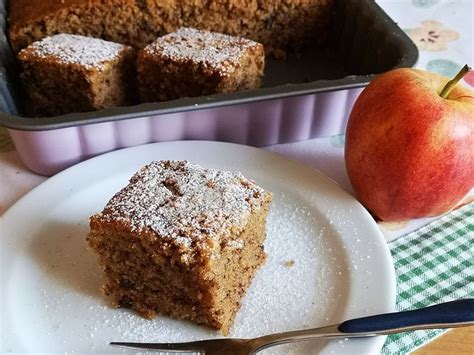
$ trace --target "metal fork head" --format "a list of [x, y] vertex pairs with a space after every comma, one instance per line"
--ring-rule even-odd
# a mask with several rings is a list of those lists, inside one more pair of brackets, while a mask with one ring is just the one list
[[119, 342], [113, 342], [109, 345], [134, 349], [147, 350], [152, 350], [164, 352], [187, 353], [203, 353], [207, 355], [246, 355], [253, 354], [256, 349], [252, 341], [248, 339], [223, 339], [214, 339], [181, 343], [141, 343]]

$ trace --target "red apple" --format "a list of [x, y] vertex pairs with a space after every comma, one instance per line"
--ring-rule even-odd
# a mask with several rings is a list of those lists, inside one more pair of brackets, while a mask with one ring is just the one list
[[399, 221], [422, 217], [439, 215], [453, 208], [469, 191], [474, 185], [474, 92], [456, 84], [468, 70], [467, 65], [460, 74], [447, 85], [448, 78], [433, 73], [414, 69], [398, 69], [380, 75], [367, 86], [356, 102], [350, 116], [346, 132], [345, 159], [347, 172], [355, 193], [360, 202], [377, 217], [385, 221]]

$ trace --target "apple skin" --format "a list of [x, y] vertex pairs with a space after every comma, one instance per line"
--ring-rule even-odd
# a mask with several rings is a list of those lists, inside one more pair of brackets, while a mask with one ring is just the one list
[[467, 194], [474, 184], [474, 92], [459, 85], [455, 86], [446, 99], [438, 95], [449, 79], [440, 75], [415, 69], [396, 69], [379, 76], [366, 87], [357, 100], [351, 113], [346, 131], [345, 158], [347, 172], [357, 198], [372, 214], [384, 221], [403, 221], [416, 218], [439, 215], [451, 209]]

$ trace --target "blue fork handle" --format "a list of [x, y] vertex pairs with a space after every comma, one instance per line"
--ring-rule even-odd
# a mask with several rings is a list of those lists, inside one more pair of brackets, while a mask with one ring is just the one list
[[464, 299], [453, 301], [415, 310], [383, 314], [353, 319], [344, 322], [339, 325], [337, 329], [344, 334], [357, 333], [374, 332], [406, 327], [427, 325], [465, 323], [474, 322], [474, 299]]

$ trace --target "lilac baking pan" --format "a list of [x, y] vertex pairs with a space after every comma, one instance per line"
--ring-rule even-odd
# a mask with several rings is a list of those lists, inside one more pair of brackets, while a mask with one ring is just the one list
[[263, 146], [343, 133], [353, 104], [361, 90], [375, 75], [396, 68], [413, 66], [419, 56], [415, 46], [399, 27], [393, 22], [373, 0], [337, 0], [327, 46], [316, 48], [308, 48], [297, 54], [289, 54], [285, 60], [267, 60], [264, 81], [261, 89], [232, 93], [107, 109], [88, 113], [73, 113], [57, 117], [31, 118], [22, 116], [22, 108], [17, 68], [6, 37], [6, 24], [7, 12], [4, 0], [1, 11], [3, 31], [0, 42], [0, 125], [7, 127], [22, 160], [29, 169], [42, 175], [51, 175], [82, 160], [115, 149], [152, 142], [189, 139], [226, 141], [257, 146]]

